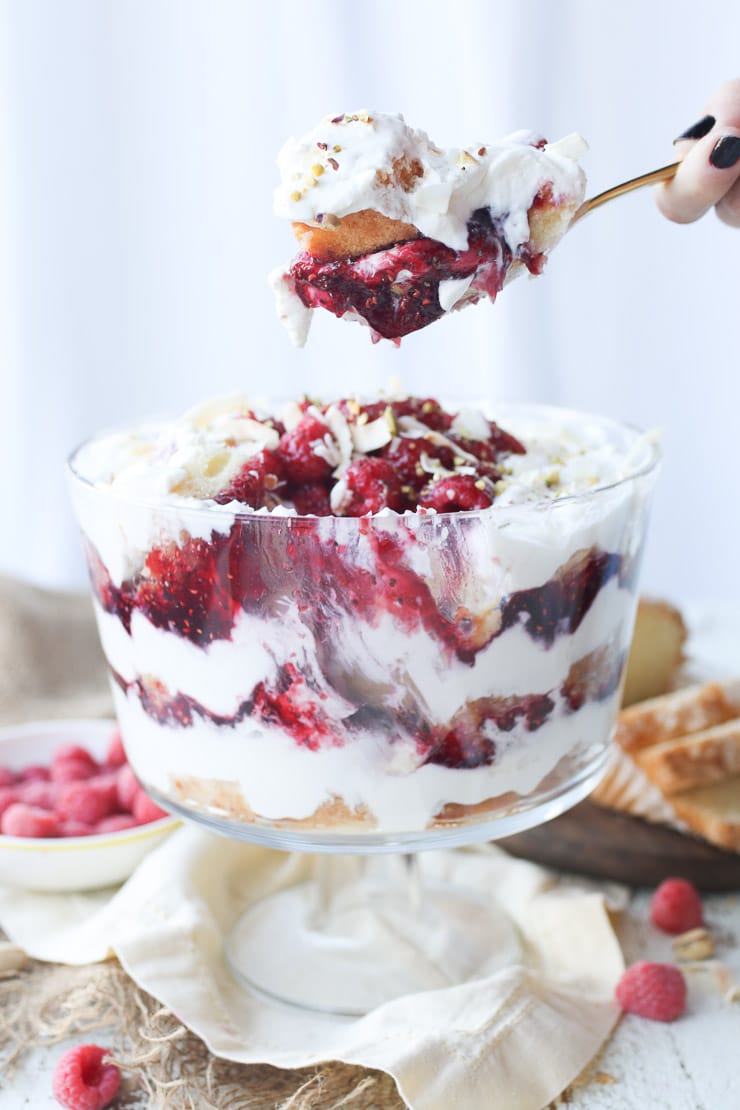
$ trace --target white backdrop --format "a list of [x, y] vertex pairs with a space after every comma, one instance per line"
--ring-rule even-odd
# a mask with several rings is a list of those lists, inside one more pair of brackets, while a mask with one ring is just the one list
[[52, 585], [82, 583], [82, 565], [62, 473], [67, 450], [101, 426], [179, 410], [215, 392], [332, 392], [384, 385], [393, 373], [411, 390], [561, 402], [663, 429], [666, 458], [645, 568], [645, 588], [681, 601], [735, 595], [740, 528], [736, 487], [740, 385], [737, 351], [740, 296], [740, 235], [710, 215], [692, 227], [677, 227], [660, 218], [648, 191], [625, 198], [589, 217], [559, 247], [542, 279], [516, 282], [492, 305], [469, 309], [401, 343], [372, 346], [366, 330], [317, 314], [307, 349], [294, 351], [274, 315], [265, 274], [294, 250], [289, 228], [270, 215], [275, 155], [285, 136], [309, 129], [322, 115], [360, 107], [399, 112], [444, 145], [490, 140], [524, 126], [554, 138], [578, 129], [592, 146], [585, 163], [592, 193], [673, 159], [672, 139], [702, 115], [703, 100], [720, 80], [739, 75], [740, 6], [723, 0], [598, 3], [591, 0], [455, 0], [376, 0], [369, 6], [338, 0], [243, 0], [0, 0], [0, 477], [5, 518], [0, 568]]

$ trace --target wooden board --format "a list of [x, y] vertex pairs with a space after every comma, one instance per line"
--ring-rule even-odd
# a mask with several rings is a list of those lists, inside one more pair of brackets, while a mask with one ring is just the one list
[[690, 880], [701, 890], [712, 891], [740, 890], [740, 854], [719, 849], [700, 839], [585, 801], [551, 822], [496, 842], [509, 853], [556, 869], [637, 886], [654, 886], [667, 877], [682, 877]]

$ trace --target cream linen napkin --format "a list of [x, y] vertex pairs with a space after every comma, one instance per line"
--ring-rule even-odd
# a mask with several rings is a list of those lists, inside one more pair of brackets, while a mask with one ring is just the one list
[[[121, 888], [82, 894], [39, 894], [0, 887], [0, 924], [13, 940], [38, 959], [76, 964], [96, 962], [114, 952], [133, 979], [170, 1009], [218, 1055], [235, 1061], [296, 1068], [336, 1059], [392, 1074], [403, 1097], [414, 1110], [488, 1110], [493, 1104], [509, 1110], [541, 1110], [590, 1063], [618, 1019], [612, 992], [624, 966], [601, 893], [560, 882], [540, 868], [511, 858], [497, 848], [421, 854], [422, 873], [485, 893], [508, 915], [519, 939], [519, 956], [487, 977], [465, 985], [402, 997], [357, 1020], [326, 1017], [258, 1000], [237, 986], [223, 959], [224, 938], [248, 903], [311, 875], [315, 862], [313, 856], [285, 854], [216, 837], [193, 827], [184, 827], [155, 849]], [[82, 596], [49, 593], [0, 578], [0, 723], [43, 717], [108, 715], [109, 702], [89, 604]]]
[[545, 870], [510, 858], [497, 848], [422, 854], [422, 873], [483, 892], [507, 912], [520, 938], [520, 959], [487, 977], [465, 985], [407, 996], [381, 1006], [362, 1019], [339, 1019], [272, 1004], [252, 996], [235, 984], [222, 956], [224, 939], [237, 917], [251, 901], [311, 875], [315, 859], [232, 842], [186, 826], [154, 851], [120, 890], [75, 895], [36, 894], [0, 888], [0, 923], [12, 940], [40, 959], [79, 964], [100, 960], [113, 951], [136, 983], [166, 1005], [219, 1056], [244, 1063], [265, 1063], [291, 1069], [334, 1060], [385, 1070], [393, 1076], [403, 1097], [414, 1110], [443, 1110], [455, 1106], [486, 1110], [494, 1103], [509, 1110], [540, 1110], [586, 1067], [610, 1032], [618, 1016], [612, 995], [624, 963], [601, 894], [557, 884]]

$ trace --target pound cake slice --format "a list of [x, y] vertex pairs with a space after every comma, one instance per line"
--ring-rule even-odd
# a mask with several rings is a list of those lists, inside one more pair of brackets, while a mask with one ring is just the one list
[[629, 707], [620, 713], [616, 731], [616, 748], [610, 767], [591, 798], [599, 804], [656, 822], [690, 830], [720, 846], [740, 851], [740, 679], [691, 686]]
[[740, 776], [734, 776], [708, 786], [698, 787], [672, 796], [670, 802], [678, 817], [692, 831], [716, 845], [731, 850], [740, 851]]
[[680, 611], [672, 605], [662, 600], [641, 598], [638, 604], [634, 632], [629, 655], [622, 701], [624, 707], [664, 694], [672, 689], [678, 671], [683, 661], [683, 651], [687, 636], [687, 629]]
[[279, 315], [297, 346], [305, 342], [314, 308], [324, 308], [335, 315], [369, 325], [373, 339], [386, 338], [398, 343], [401, 337], [424, 327], [450, 311], [486, 298], [493, 301], [505, 283], [520, 272], [541, 273], [547, 255], [567, 229], [585, 194], [585, 177], [577, 160], [588, 148], [576, 134], [553, 144], [530, 132], [518, 132], [498, 141], [442, 150], [424, 132], [408, 126], [402, 116], [360, 111], [327, 117], [301, 138], [288, 140], [278, 158], [282, 181], [275, 194], [275, 213], [291, 222], [302, 251], [291, 263], [271, 275]]
[[661, 742], [636, 752], [635, 761], [648, 777], [666, 796], [675, 795], [682, 791], [711, 784], [740, 773], [740, 719], [736, 718], [722, 724], [672, 740]]

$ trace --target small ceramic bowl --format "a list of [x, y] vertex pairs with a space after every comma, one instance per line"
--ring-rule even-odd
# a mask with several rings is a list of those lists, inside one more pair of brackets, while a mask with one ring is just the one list
[[[0, 884], [52, 892], [88, 890], [119, 883], [128, 878], [145, 855], [165, 838], [180, 822], [170, 816], [141, 826], [116, 832], [77, 837], [43, 839], [0, 835]], [[109, 720], [59, 720], [54, 721], [25, 723], [0, 729], [0, 765], [16, 771], [31, 764], [50, 765], [55, 749], [64, 744], [78, 744], [88, 749], [96, 759], [104, 759], [115, 724]]]

